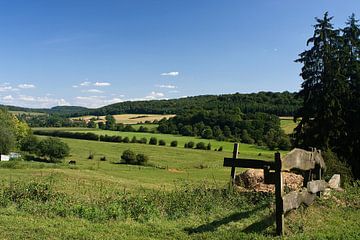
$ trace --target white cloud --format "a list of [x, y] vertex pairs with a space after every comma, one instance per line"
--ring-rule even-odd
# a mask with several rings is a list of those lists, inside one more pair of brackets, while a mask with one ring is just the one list
[[110, 86], [111, 84], [108, 82], [96, 82], [92, 85], [100, 87], [106, 86]]
[[156, 85], [157, 87], [162, 88], [174, 89], [177, 88], [175, 85], [167, 84], [165, 85]]
[[157, 92], [152, 91], [149, 95], [145, 96], [145, 98], [143, 99], [150, 100], [160, 99], [162, 98], [166, 95], [163, 94], [165, 93]]
[[75, 88], [78, 88], [78, 85], [74, 85], [71, 87]]
[[8, 95], [1, 98], [0, 97], [0, 101], [4, 102], [4, 103], [13, 105], [20, 106], [35, 108], [47, 108], [55, 106], [71, 105], [64, 99], [62, 98], [52, 98], [48, 96], [39, 96], [19, 95], [14, 95], [16, 96], [10, 95]]
[[80, 86], [87, 86], [91, 85], [91, 82], [87, 81], [83, 81], [85, 82], [80, 83]]
[[120, 97], [106, 98], [108, 97], [102, 96], [79, 96], [75, 97], [75, 105], [87, 107], [91, 108], [95, 108], [123, 101], [124, 100]]
[[10, 86], [0, 86], [0, 92], [2, 92], [15, 91], [13, 90], [15, 89]]
[[35, 85], [31, 84], [19, 84], [18, 87], [22, 89], [28, 89], [35, 88]]
[[170, 72], [166, 72], [159, 74], [162, 76], [178, 76], [179, 74], [179, 72], [177, 71], [174, 71]]
[[11, 96], [13, 95], [8, 95], [3, 97], [2, 96], [2, 100], [4, 100], [6, 102], [10, 102], [15, 99]]
[[97, 89], [87, 89], [89, 90], [84, 90], [81, 92], [95, 93], [103, 93], [105, 92]]

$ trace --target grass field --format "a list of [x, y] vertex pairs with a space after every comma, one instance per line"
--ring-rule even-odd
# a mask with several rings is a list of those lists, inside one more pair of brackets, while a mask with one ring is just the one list
[[46, 115], [46, 113], [37, 112], [33, 112], [17, 111], [9, 111], [15, 115], [21, 115], [23, 114], [33, 116]]
[[[144, 123], [147, 121], [153, 122], [155, 120], [160, 120], [164, 118], [168, 118], [176, 116], [171, 114], [172, 115], [152, 114], [118, 114], [113, 116], [117, 122], [115, 123], [132, 124]], [[81, 116], [83, 117], [70, 118], [73, 119], [81, 119], [87, 121], [88, 121], [92, 118], [99, 118], [100, 121], [105, 121], [105, 116], [98, 116], [100, 117], [94, 116]]]
[[[192, 141], [196, 144], [198, 142], [210, 143], [213, 149], [217, 149], [221, 146], [223, 147], [223, 151], [228, 152], [233, 152], [233, 143], [211, 139], [208, 140], [195, 137], [177, 135], [154, 133], [125, 132], [113, 131], [97, 129], [83, 128], [34, 128], [34, 130], [47, 130], [52, 131], [56, 130], [59, 131], [82, 132], [92, 132], [99, 135], [118, 135], [124, 137], [129, 137], [130, 139], [134, 136], [138, 139], [145, 137], [148, 141], [152, 137], [156, 137], [158, 141], [161, 139], [165, 141], [167, 146], [169, 146], [171, 141], [175, 140], [178, 141], [178, 148], [183, 148], [185, 143]], [[268, 151], [266, 147], [262, 147], [249, 144], [240, 144], [240, 154], [246, 154], [255, 157], [260, 154], [264, 158], [271, 159], [273, 156], [273, 152]]]
[[280, 125], [282, 129], [283, 129], [286, 134], [290, 134], [293, 133], [294, 128], [297, 126], [297, 123], [293, 121], [293, 117], [280, 117]]
[[[222, 166], [223, 158], [232, 156], [232, 143], [220, 142], [226, 148], [223, 152], [188, 149], [182, 147], [156, 146], [147, 144], [125, 143], [112, 143], [62, 138], [71, 147], [71, 154], [60, 164], [21, 161], [0, 162], [0, 239], [229, 239], [270, 239], [279, 238], [275, 236], [274, 211], [274, 197], [270, 194], [265, 194], [227, 191], [230, 169]], [[359, 239], [360, 234], [357, 222], [360, 216], [359, 184], [352, 187], [347, 187], [345, 192], [335, 192], [328, 200], [320, 199], [313, 205], [307, 208], [303, 207], [287, 214], [285, 222], [287, 239]], [[137, 153], [144, 153], [150, 157], [151, 166], [135, 166], [118, 164], [122, 151], [130, 149]], [[240, 156], [247, 158], [259, 158], [271, 160], [274, 152], [252, 145], [240, 144]], [[169, 140], [178, 137], [178, 141], [201, 140], [194, 138], [158, 134], [157, 138]], [[136, 134], [96, 130], [98, 134]], [[76, 160], [76, 166], [67, 165], [68, 160]], [[94, 153], [94, 159], [88, 160], [89, 153]], [[86, 131], [89, 129], [65, 129], [75, 131]], [[102, 156], [106, 156], [106, 161], [99, 161]], [[142, 136], [151, 137], [148, 133]]]

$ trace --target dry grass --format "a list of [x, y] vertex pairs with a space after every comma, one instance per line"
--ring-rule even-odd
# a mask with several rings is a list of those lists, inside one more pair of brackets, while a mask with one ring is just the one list
[[[143, 123], [146, 121], [154, 122], [152, 121], [156, 120], [160, 120], [163, 118], [170, 118], [176, 116], [172, 114], [165, 115], [157, 114], [119, 114], [117, 115], [113, 115], [117, 123], [130, 124], [136, 124]], [[104, 122], [105, 120], [105, 116], [98, 116], [100, 117], [94, 116], [81, 116], [83, 117], [70, 118], [74, 120], [80, 119], [84, 120], [87, 122], [92, 118], [100, 119], [96, 121], [98, 122]]]

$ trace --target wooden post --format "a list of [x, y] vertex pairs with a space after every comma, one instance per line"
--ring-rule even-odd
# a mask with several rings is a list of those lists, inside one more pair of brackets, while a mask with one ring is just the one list
[[[235, 163], [237, 156], [238, 158], [239, 145], [238, 143], [234, 143], [233, 156], [233, 160]], [[231, 169], [231, 177], [230, 181], [233, 186], [235, 183], [235, 178], [236, 170], [235, 172], [235, 167], [234, 165]]]
[[281, 157], [279, 152], [278, 152], [276, 153], [275, 154], [275, 182], [275, 186], [276, 206], [276, 229], [277, 235], [283, 235], [284, 233], [284, 218], [283, 197], [283, 185], [282, 170]]

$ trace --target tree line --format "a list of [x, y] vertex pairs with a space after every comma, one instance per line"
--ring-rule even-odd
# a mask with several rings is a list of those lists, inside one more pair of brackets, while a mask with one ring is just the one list
[[198, 136], [207, 139], [215, 139], [221, 141], [237, 141], [252, 144], [265, 145], [272, 149], [278, 148], [285, 150], [291, 148], [290, 140], [280, 128], [280, 118], [271, 114], [256, 112], [258, 113], [250, 113], [246, 114], [242, 113], [238, 110], [220, 111], [204, 111], [194, 111], [183, 113], [169, 119], [163, 119], [159, 121], [158, 131], [161, 133], [172, 134], [180, 134], [186, 136]]

